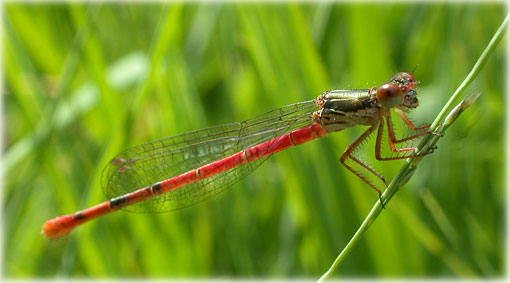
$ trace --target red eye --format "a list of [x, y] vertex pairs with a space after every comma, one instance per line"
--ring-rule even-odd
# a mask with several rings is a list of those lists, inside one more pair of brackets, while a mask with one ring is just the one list
[[412, 83], [416, 82], [416, 80], [412, 74], [410, 73], [404, 72], [408, 78], [408, 80], [411, 84]]
[[401, 92], [399, 88], [393, 84], [387, 83], [379, 87], [377, 91], [377, 97], [381, 102], [390, 99], [400, 96]]

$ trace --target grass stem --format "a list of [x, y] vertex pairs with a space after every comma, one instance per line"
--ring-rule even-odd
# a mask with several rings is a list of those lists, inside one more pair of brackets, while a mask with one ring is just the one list
[[[508, 25], [510, 15], [507, 15], [503, 22], [496, 32], [468, 75], [455, 91], [439, 113], [432, 124], [430, 129], [434, 129], [439, 133], [443, 134], [446, 130], [464, 110], [466, 110], [478, 97], [481, 93], [476, 93], [464, 99], [452, 110], [450, 110], [455, 102], [478, 75], [492, 53], [502, 38]], [[338, 268], [357, 242], [359, 242], [362, 236], [376, 219], [381, 212], [383, 208], [380, 202], [377, 200], [373, 207], [356, 232], [335, 260], [326, 273], [323, 274], [319, 281], [323, 281], [331, 276], [336, 269]], [[410, 178], [416, 170], [418, 164], [422, 158], [413, 158], [406, 161], [383, 194], [382, 197], [385, 206], [395, 194]], [[436, 135], [428, 135], [421, 141], [416, 150], [418, 153], [426, 151], [435, 146], [439, 139]]]

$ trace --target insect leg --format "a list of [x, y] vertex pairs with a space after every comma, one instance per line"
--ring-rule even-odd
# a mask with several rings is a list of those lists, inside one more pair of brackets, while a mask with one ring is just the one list
[[382, 175], [378, 173], [363, 162], [357, 158], [352, 154], [355, 149], [360, 145], [362, 141], [366, 139], [380, 124], [377, 124], [372, 126], [367, 130], [350, 145], [345, 151], [340, 158], [341, 164], [354, 174], [357, 176], [375, 190], [379, 195], [379, 199], [382, 205], [384, 206], [381, 196], [382, 196], [382, 191], [370, 181], [353, 168], [346, 163], [348, 159], [352, 160], [360, 165], [379, 178], [387, 185], [386, 181]]
[[[384, 122], [381, 120], [377, 136], [375, 150], [376, 159], [381, 161], [396, 160], [401, 159], [421, 157], [431, 153], [434, 151], [435, 147], [432, 148], [427, 152], [420, 154], [416, 154], [414, 153], [400, 156], [390, 157], [381, 157], [381, 150], [382, 134], [384, 126]], [[391, 151], [398, 153], [408, 152], [412, 152], [417, 149], [414, 147], [397, 149], [394, 144], [396, 143], [412, 139], [422, 135], [427, 134], [427, 132], [424, 132], [399, 141], [395, 137], [393, 126], [390, 116], [386, 117], [386, 122], [388, 129], [388, 135], [389, 143]]]

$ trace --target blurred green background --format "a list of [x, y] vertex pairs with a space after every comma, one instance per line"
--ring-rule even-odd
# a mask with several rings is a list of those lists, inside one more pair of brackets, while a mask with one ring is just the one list
[[[367, 88], [388, 81], [395, 72], [413, 70], [419, 82], [420, 107], [410, 115], [417, 124], [430, 123], [476, 61], [505, 16], [505, 4], [386, 3], [376, 4], [326, 3], [253, 4], [241, 3], [189, 4], [137, 3], [99, 4], [44, 4], [4, 3], [3, 36], [3, 112], [4, 139], [3, 160], [3, 276], [9, 278], [44, 278], [63, 277], [86, 278], [208, 278], [212, 277], [275, 278], [316, 278], [326, 271], [377, 200], [377, 194], [339, 164], [338, 159], [345, 148], [365, 127], [355, 128], [276, 154], [250, 175], [220, 195], [192, 207], [165, 214], [134, 214], [120, 211], [87, 224], [60, 240], [49, 240], [40, 235], [41, 225], [48, 219], [105, 201], [98, 178], [104, 165], [121, 150], [143, 142], [219, 124], [240, 121], [284, 105], [314, 98], [325, 90], [343, 88]], [[336, 277], [491, 278], [504, 276], [505, 219], [504, 158], [504, 97], [506, 46], [504, 39], [468, 92], [483, 91], [481, 98], [450, 128], [434, 154], [424, 159], [414, 177], [393, 200], [336, 273]], [[369, 162], [391, 179], [403, 162]], [[361, 149], [373, 156], [372, 146]]]

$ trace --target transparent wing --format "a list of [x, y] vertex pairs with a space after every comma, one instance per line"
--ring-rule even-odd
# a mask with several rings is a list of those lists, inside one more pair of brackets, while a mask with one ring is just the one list
[[[318, 108], [312, 100], [286, 106], [242, 122], [222, 125], [208, 128], [142, 144], [128, 149], [114, 158], [104, 169], [102, 175], [102, 185], [105, 195], [110, 199], [176, 176], [204, 165], [231, 155], [248, 148], [312, 123], [311, 115]], [[262, 163], [267, 157], [241, 165], [203, 180], [182, 187], [124, 208], [125, 210], [135, 212], [164, 212], [189, 206], [219, 193], [248, 174]]]

